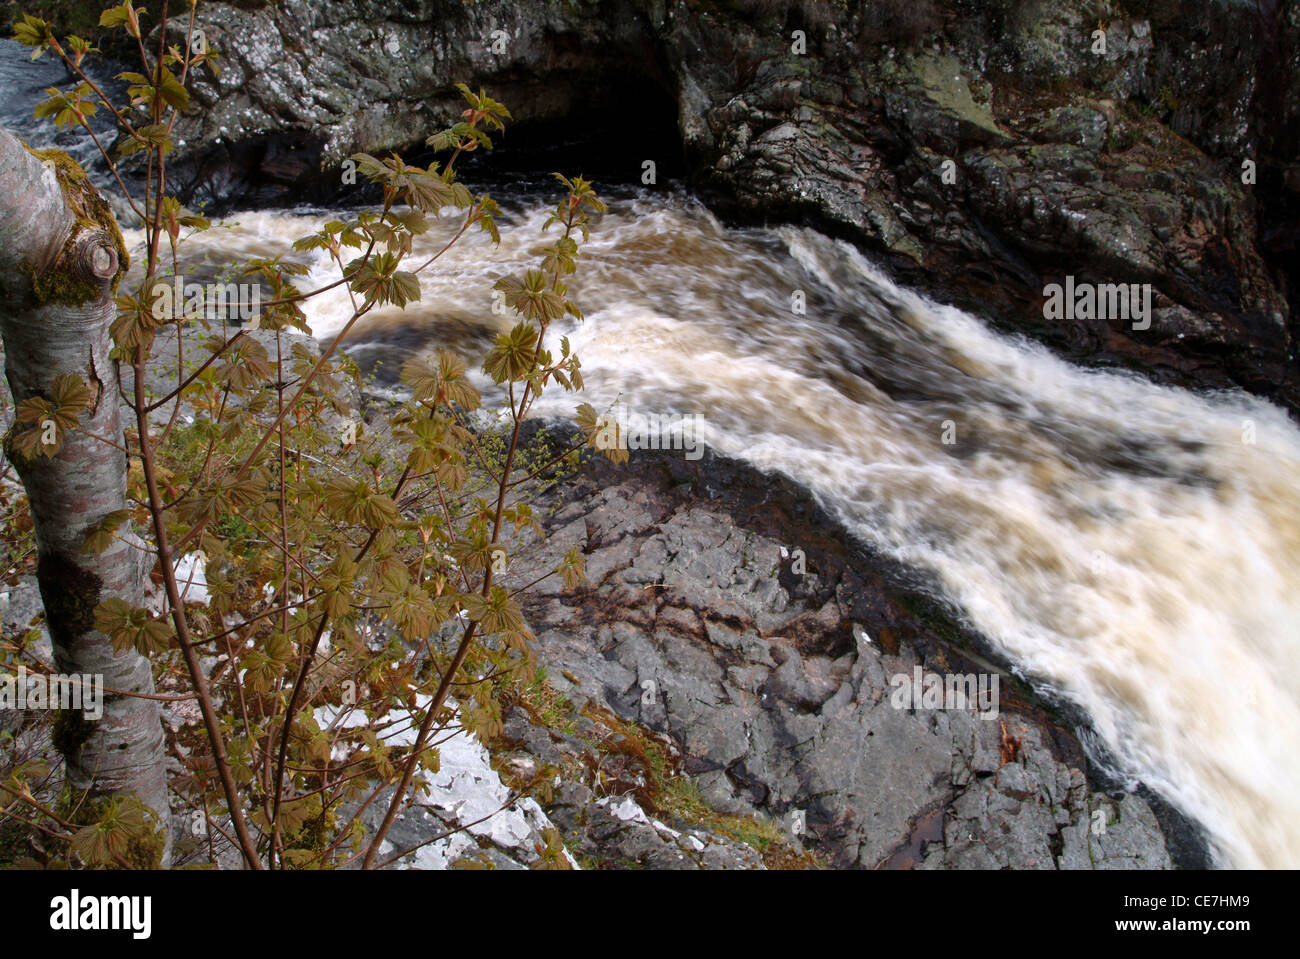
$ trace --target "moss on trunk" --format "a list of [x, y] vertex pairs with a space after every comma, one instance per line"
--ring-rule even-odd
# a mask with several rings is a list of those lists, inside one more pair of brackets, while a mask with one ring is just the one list
[[129, 267], [129, 257], [124, 240], [111, 207], [99, 193], [79, 164], [64, 151], [56, 149], [33, 150], [28, 146], [28, 151], [54, 170], [68, 206], [75, 218], [75, 226], [54, 264], [43, 271], [31, 270], [32, 292], [39, 302], [77, 306], [93, 302], [102, 294], [99, 285], [76, 274], [71, 267], [72, 249], [80, 234], [88, 230], [101, 230], [111, 238], [117, 254], [118, 271], [112, 282], [112, 294], [116, 295], [121, 278]]

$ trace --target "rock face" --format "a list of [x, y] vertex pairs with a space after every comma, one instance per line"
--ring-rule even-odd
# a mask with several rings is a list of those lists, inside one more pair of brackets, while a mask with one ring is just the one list
[[[672, 737], [708, 804], [729, 814], [766, 816], [830, 865], [863, 868], [1169, 868], [1170, 857], [1153, 811], [1137, 794], [1112, 798], [1087, 783], [1085, 758], [1074, 736], [1013, 677], [969, 648], [937, 637], [940, 622], [834, 543], [832, 528], [801, 493], [751, 477], [733, 464], [705, 461], [702, 466], [639, 452], [639, 467], [624, 471], [594, 463], [556, 498], [547, 538], [517, 557], [529, 581], [577, 542], [586, 554], [588, 585], [569, 590], [552, 577], [532, 589], [524, 605], [541, 661], [564, 677], [555, 683], [573, 702], [589, 702]], [[895, 691], [918, 672], [924, 675], [999, 677], [995, 710], [962, 708], [960, 703], [899, 703]]]
[[[1194, 386], [1239, 384], [1294, 406], [1300, 391], [1294, 350], [1300, 193], [1300, 7], [1278, 3], [1035, 0], [785, 2], [622, 0], [535, 3], [414, 0], [400, 8], [362, 1], [246, 3], [202, 5], [199, 24], [227, 59], [219, 81], [203, 74], [179, 159], [190, 197], [244, 205], [336, 193], [339, 163], [352, 151], [408, 148], [455, 115], [455, 81], [481, 84], [510, 106], [524, 131], [574, 117], [598, 126], [615, 113], [633, 113], [649, 135], [621, 164], [624, 181], [639, 182], [644, 159], [670, 167], [684, 153], [692, 180], [718, 208], [738, 216], [809, 219], [885, 254], [902, 278], [1036, 337], [1081, 360], [1125, 363]], [[1069, 275], [1084, 283], [1150, 283], [1154, 298], [1149, 327], [1118, 317], [1047, 320], [1043, 314], [1044, 287]], [[665, 107], [676, 124], [655, 125]], [[1255, 182], [1242, 183], [1247, 159]]]
[[[580, 709], [567, 698], [561, 701], [573, 708], [561, 730], [538, 722], [523, 709], [509, 708], [498, 745], [506, 769], [519, 780], [534, 778], [543, 770], [556, 772], [544, 796], [546, 813], [566, 846], [586, 868], [704, 869], [743, 870], [767, 868], [757, 847], [699, 821], [690, 822], [657, 808], [644, 765], [639, 765], [637, 750], [624, 748], [628, 727], [586, 704]], [[679, 757], [670, 740], [662, 744], [675, 759]]]

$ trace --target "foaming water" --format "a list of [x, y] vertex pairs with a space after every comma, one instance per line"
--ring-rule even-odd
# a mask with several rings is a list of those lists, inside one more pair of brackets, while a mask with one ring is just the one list
[[[703, 413], [705, 442], [719, 451], [802, 481], [864, 541], [901, 562], [927, 571], [974, 625], [1034, 680], [1084, 709], [1114, 761], [1205, 826], [1223, 862], [1240, 867], [1300, 867], [1300, 456], [1300, 432], [1277, 407], [1242, 394], [1197, 395], [1127, 374], [1080, 370], [1035, 345], [994, 334], [978, 319], [899, 288], [851, 247], [805, 229], [727, 230], [689, 199], [661, 197], [619, 200], [594, 230], [572, 288], [587, 320], [562, 324], [582, 360], [588, 400], [599, 409], [618, 400], [637, 413]], [[475, 356], [510, 319], [492, 312], [491, 285], [498, 277], [533, 264], [547, 242], [539, 232], [548, 210], [536, 204], [508, 215], [500, 248], [472, 235], [426, 271], [421, 302], [365, 318], [348, 337], [348, 349], [391, 375], [408, 352], [446, 343]], [[187, 258], [279, 253], [325, 218], [291, 213], [255, 213], [192, 241]], [[352, 311], [346, 293], [338, 289], [312, 302], [307, 312], [318, 337], [336, 334]], [[556, 389], [537, 405], [541, 415], [569, 415], [576, 400]], [[335, 278], [324, 257], [313, 253], [305, 289]], [[412, 263], [442, 246], [451, 224], [423, 239]], [[806, 316], [790, 309], [795, 289], [806, 293]]]
[[[30, 49], [5, 36], [0, 38], [0, 89], [6, 94], [0, 105], [0, 121], [8, 131], [35, 148], [57, 147], [66, 151], [84, 167], [99, 187], [107, 192], [111, 181], [99, 151], [92, 140], [78, 129], [57, 129], [47, 120], [36, 120], [33, 109], [48, 98], [47, 88], [56, 87], [67, 90], [74, 78], [58, 57], [51, 53], [33, 62]], [[85, 64], [86, 73], [99, 87], [120, 102], [127, 85], [116, 76], [123, 69], [132, 69], [99, 62], [93, 56]], [[102, 109], [89, 120], [101, 141], [111, 145], [115, 126], [111, 114]]]

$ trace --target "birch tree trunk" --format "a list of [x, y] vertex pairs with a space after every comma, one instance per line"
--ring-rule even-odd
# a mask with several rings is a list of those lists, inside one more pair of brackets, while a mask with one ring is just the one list
[[87, 536], [107, 514], [126, 508], [127, 455], [98, 436], [124, 446], [117, 365], [109, 359], [116, 281], [126, 266], [126, 253], [110, 208], [74, 161], [56, 150], [35, 154], [0, 127], [0, 329], [5, 355], [5, 373], [16, 404], [32, 397], [50, 397], [53, 381], [62, 374], [78, 374], [94, 396], [77, 429], [66, 431], [62, 448], [52, 457], [18, 455], [6, 436], [5, 449], [16, 467], [28, 494], [38, 549], [38, 578], [58, 672], [68, 674], [94, 674], [104, 677], [103, 713], [99, 721], [61, 714], [56, 721], [56, 743], [65, 753], [68, 786], [91, 797], [136, 796], [156, 813], [164, 828], [161, 864], [166, 864], [170, 847], [163, 733], [158, 701], [110, 693], [106, 689], [151, 695], [155, 688], [149, 661], [133, 650], [116, 655], [109, 638], [94, 628], [94, 610], [101, 601], [117, 596], [133, 607], [144, 606], [145, 552], [140, 541], [128, 542], [128, 525], [103, 554], [82, 551]]

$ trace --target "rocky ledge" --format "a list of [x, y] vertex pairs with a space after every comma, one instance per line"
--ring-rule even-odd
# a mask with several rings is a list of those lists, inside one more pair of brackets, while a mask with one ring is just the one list
[[[1276, 2], [1076, 0], [785, 0], [596, 0], [543, 2], [420, 0], [395, 6], [359, 0], [201, 4], [198, 24], [226, 58], [220, 78], [199, 71], [194, 110], [183, 125], [178, 182], [191, 200], [243, 206], [339, 195], [338, 165], [352, 151], [412, 148], [456, 113], [458, 80], [483, 85], [512, 108], [518, 123], [502, 145], [550, 144], [575, 127], [609, 134], [605, 151], [623, 151], [600, 173], [638, 183], [650, 159], [664, 175], [681, 168], [719, 210], [747, 218], [806, 219], [885, 255], [900, 278], [1042, 340], [1080, 361], [1126, 364], [1167, 380], [1198, 386], [1240, 385], [1295, 408], [1300, 386], [1294, 343], [1300, 279], [1295, 252], [1300, 220], [1300, 6]], [[1044, 319], [1045, 287], [1067, 276], [1080, 282], [1151, 284], [1153, 304], [1148, 326], [1119, 316]], [[594, 139], [580, 153], [592, 174]]]
[[[524, 608], [552, 687], [577, 713], [644, 727], [668, 738], [707, 807], [725, 815], [774, 823], [792, 849], [806, 850], [826, 865], [863, 868], [1165, 868], [1204, 862], [1204, 845], [1189, 827], [1153, 797], [1109, 789], [1090, 767], [1067, 718], [1000, 664], [915, 582], [854, 549], [834, 523], [798, 487], [711, 455], [694, 464], [670, 453], [640, 452], [631, 466], [615, 467], [596, 459], [538, 501], [551, 510], [546, 537], [512, 560], [519, 578], [554, 565], [575, 542], [584, 545], [588, 583], [571, 590], [552, 578], [530, 589]], [[997, 715], [968, 708], [899, 708], [893, 691], [919, 669], [925, 675], [999, 676]], [[558, 789], [547, 811], [562, 832], [584, 834], [589, 787], [581, 784]], [[569, 736], [518, 736], [512, 762], [553, 762]]]
[[[406, 810], [392, 833], [393, 849], [414, 849], [399, 862], [406, 867], [725, 869], [800, 868], [947, 869], [1163, 869], [1207, 865], [1204, 837], [1155, 796], [1109, 783], [1084, 753], [1075, 732], [1080, 718], [1037, 695], [904, 572], [859, 551], [799, 487], [709, 454], [694, 464], [673, 453], [642, 451], [625, 467], [594, 458], [533, 500], [546, 532], [512, 557], [506, 587], [525, 587], [577, 543], [586, 555], [587, 583], [570, 589], [553, 577], [526, 589], [523, 604], [541, 671], [538, 681], [501, 691], [501, 729], [485, 745], [458, 731], [443, 746], [443, 768], [427, 798]], [[996, 709], [898, 706], [893, 691], [919, 671], [924, 676], [998, 676]], [[547, 437], [556, 441], [568, 431], [553, 424]]]

